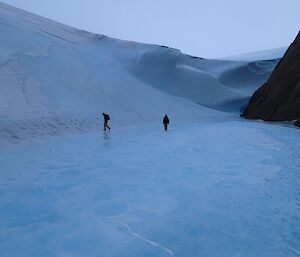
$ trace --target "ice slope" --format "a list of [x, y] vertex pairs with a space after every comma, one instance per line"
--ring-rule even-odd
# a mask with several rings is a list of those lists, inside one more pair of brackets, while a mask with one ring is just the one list
[[278, 60], [243, 62], [245, 61], [230, 61], [208, 60], [185, 55], [178, 50], [165, 47], [118, 40], [69, 27], [33, 14], [28, 13], [5, 4], [0, 3], [0, 113], [0, 139], [2, 144], [6, 141], [17, 141], [46, 134], [58, 134], [66, 132], [86, 131], [99, 127], [99, 120], [103, 111], [111, 114], [113, 124], [130, 125], [153, 121], [159, 122], [163, 114], [168, 113], [174, 119], [188, 119], [223, 116], [222, 112], [239, 113], [255, 89], [267, 80]]
[[179, 123], [166, 133], [154, 124], [133, 129], [124, 128], [105, 133], [56, 137], [29, 144], [13, 145], [6, 149], [0, 149], [0, 257], [121, 257], [205, 257], [229, 257], [233, 256], [252, 257], [297, 257], [300, 253], [300, 155], [300, 144], [299, 131], [294, 128], [245, 121], [228, 119], [224, 121]]
[[247, 53], [245, 54], [230, 56], [221, 58], [221, 59], [226, 60], [237, 60], [246, 61], [265, 60], [269, 60], [278, 59], [282, 58], [287, 49], [287, 47], [280, 47], [282, 48], [277, 48], [260, 51]]

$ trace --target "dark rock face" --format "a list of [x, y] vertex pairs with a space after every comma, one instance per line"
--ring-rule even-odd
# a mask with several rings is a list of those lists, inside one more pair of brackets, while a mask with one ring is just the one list
[[242, 115], [243, 116], [250, 119], [261, 119], [271, 121], [285, 121], [298, 120], [296, 124], [300, 125], [300, 51], [300, 31], [296, 38], [287, 51], [281, 60], [277, 65], [268, 81], [260, 88], [255, 92], [250, 101], [249, 104], [244, 111]]

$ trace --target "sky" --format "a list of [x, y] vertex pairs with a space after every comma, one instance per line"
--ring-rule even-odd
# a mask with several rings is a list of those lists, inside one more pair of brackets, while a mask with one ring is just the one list
[[205, 0], [86, 0], [0, 0], [6, 3], [77, 28], [116, 38], [154, 44], [165, 45], [179, 49], [183, 52], [191, 55], [209, 58], [215, 58], [287, 46], [293, 41], [300, 29], [300, 0]]

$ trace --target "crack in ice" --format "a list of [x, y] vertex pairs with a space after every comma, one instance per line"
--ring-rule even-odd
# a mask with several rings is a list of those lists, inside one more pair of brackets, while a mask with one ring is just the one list
[[300, 256], [300, 251], [299, 251], [296, 249], [290, 246], [285, 248], [292, 250], [290, 251], [293, 251], [296, 255]]
[[112, 222], [117, 224], [121, 225], [127, 229], [130, 234], [139, 239], [153, 246], [163, 250], [164, 251], [171, 257], [175, 256], [174, 255], [173, 252], [169, 249], [165, 247], [154, 241], [148, 239], [135, 232], [128, 224], [114, 220], [115, 219], [110, 219]]

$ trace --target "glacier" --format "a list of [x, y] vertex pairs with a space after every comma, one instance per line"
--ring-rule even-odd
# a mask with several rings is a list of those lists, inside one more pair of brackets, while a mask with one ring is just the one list
[[111, 114], [113, 123], [123, 126], [157, 120], [165, 112], [177, 119], [186, 119], [228, 113], [239, 113], [255, 90], [268, 79], [278, 60], [277, 56], [273, 60], [239, 61], [209, 60], [186, 55], [172, 48], [118, 40], [69, 27], [0, 3], [0, 31], [1, 35], [0, 56], [0, 77], [1, 81], [0, 96], [0, 139], [2, 144], [21, 141], [42, 135], [51, 135], [96, 130], [103, 111]]
[[132, 257], [149, 256], [247, 256], [299, 256], [300, 228], [299, 211], [300, 207], [299, 146], [298, 129], [288, 126], [268, 125], [258, 122], [225, 119], [227, 120], [180, 123], [166, 133], [153, 124], [132, 129], [128, 127], [105, 133], [94, 132], [81, 135], [70, 135], [41, 140], [0, 150], [1, 175], [0, 192], [0, 244], [1, 256], [48, 256], [101, 256], [105, 257], [124, 256]]
[[[0, 3], [0, 257], [51, 257], [97, 257], [153, 257], [168, 256], [188, 257], [195, 256], [292, 257], [300, 255], [300, 154], [299, 130], [288, 124], [242, 120], [239, 114], [255, 90], [267, 80], [283, 53], [281, 49], [213, 60], [191, 56], [169, 47], [124, 41], [76, 29]], [[102, 111], [111, 115], [111, 131], [102, 131]], [[171, 118], [170, 130], [163, 132], [162, 119], [165, 112]]]

